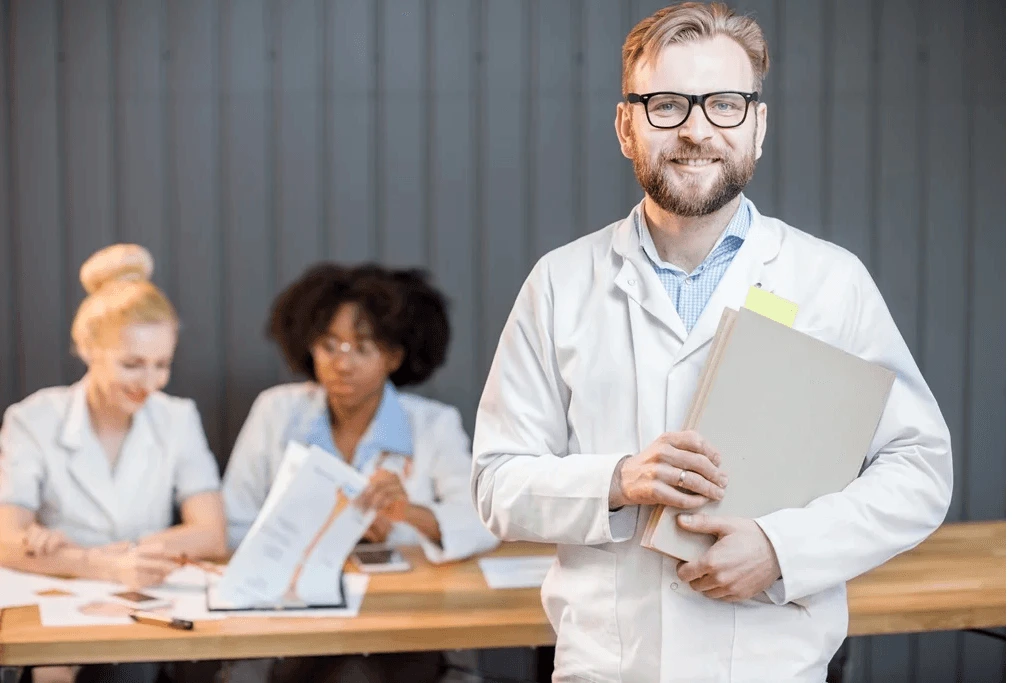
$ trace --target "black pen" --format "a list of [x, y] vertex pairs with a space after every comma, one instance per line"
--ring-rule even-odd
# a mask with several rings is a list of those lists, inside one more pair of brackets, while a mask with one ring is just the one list
[[181, 630], [192, 630], [194, 626], [193, 621], [181, 619], [153, 613], [134, 611], [129, 614], [130, 618], [139, 623], [163, 626]]

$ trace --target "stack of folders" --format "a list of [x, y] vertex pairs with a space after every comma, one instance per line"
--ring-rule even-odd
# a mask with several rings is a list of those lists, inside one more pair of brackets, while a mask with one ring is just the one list
[[[725, 309], [682, 429], [696, 431], [721, 452], [721, 469], [730, 477], [723, 500], [708, 502], [697, 511], [710, 515], [755, 518], [781, 509], [802, 507], [819, 497], [842, 490], [858, 476], [873, 439], [895, 377], [894, 373], [746, 308]], [[681, 530], [674, 522], [679, 509], [656, 507], [643, 534], [642, 546], [685, 561], [697, 560], [713, 543], [714, 537]]]

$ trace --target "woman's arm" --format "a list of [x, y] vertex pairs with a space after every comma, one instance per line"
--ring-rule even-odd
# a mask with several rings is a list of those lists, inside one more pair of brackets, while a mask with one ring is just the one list
[[429, 508], [417, 505], [410, 504], [406, 511], [404, 521], [415, 528], [432, 542], [439, 545], [442, 545], [442, 539], [441, 530], [436, 516]]
[[96, 569], [86, 561], [84, 549], [56, 537], [59, 532], [51, 532], [52, 543], [45, 543], [41, 552], [32, 552], [26, 540], [35, 522], [34, 514], [29, 510], [13, 505], [0, 504], [0, 565], [20, 571], [82, 578], [99, 579]]
[[433, 534], [411, 521], [432, 543], [421, 543], [428, 560], [437, 563], [461, 560], [493, 549], [500, 542], [482, 524], [470, 496], [470, 478], [471, 464], [469, 440], [463, 428], [460, 415], [454, 407], [448, 407], [432, 420], [431, 433], [426, 442], [433, 452], [430, 475], [436, 500], [422, 509], [431, 515], [429, 520], [436, 530]]
[[[178, 563], [167, 557], [161, 544], [148, 543], [137, 547], [118, 548], [116, 546], [84, 548], [61, 538], [62, 545], [51, 550], [43, 543], [43, 552], [30, 552], [30, 546], [25, 541], [26, 536], [36, 525], [33, 512], [14, 505], [0, 505], [0, 565], [20, 571], [69, 578], [79, 578], [117, 582], [134, 589], [161, 583], [167, 575], [178, 567]], [[45, 530], [55, 537], [59, 532]]]
[[191, 559], [202, 559], [217, 560], [227, 557], [226, 538], [226, 526], [221, 494], [215, 490], [196, 494], [184, 500], [181, 506], [182, 523], [178, 525], [140, 539], [140, 544], [160, 544], [166, 553], [173, 556], [183, 555]]
[[378, 516], [368, 533], [372, 541], [375, 535], [386, 535], [391, 531], [390, 522], [404, 522], [409, 524], [435, 544], [440, 544], [442, 538], [440, 526], [434, 512], [427, 507], [411, 504], [406, 491], [398, 475], [389, 470], [379, 469], [372, 475], [366, 488], [355, 501], [361, 508], [378, 511]]

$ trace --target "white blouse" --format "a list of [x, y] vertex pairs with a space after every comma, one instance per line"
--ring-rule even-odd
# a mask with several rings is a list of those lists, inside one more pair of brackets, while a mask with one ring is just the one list
[[135, 415], [113, 469], [90, 423], [83, 381], [70, 386], [42, 389], [6, 410], [0, 432], [0, 504], [16, 505], [34, 512], [40, 525], [61, 531], [77, 544], [91, 546], [136, 539], [171, 527], [174, 508], [195, 494], [219, 490], [218, 465], [208, 446], [194, 401], [155, 392]]

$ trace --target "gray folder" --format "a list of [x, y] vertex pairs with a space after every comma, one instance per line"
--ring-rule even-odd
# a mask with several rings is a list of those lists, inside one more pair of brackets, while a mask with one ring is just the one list
[[[706, 503], [699, 511], [710, 515], [755, 518], [783, 508], [802, 507], [821, 496], [840, 491], [858, 476], [884, 409], [895, 373], [749, 310], [725, 310], [683, 428], [696, 430], [722, 453], [722, 469], [730, 478], [723, 500]], [[713, 537], [680, 530], [674, 521], [679, 510], [660, 507], [652, 514], [642, 541], [644, 546], [685, 561], [696, 560], [713, 542]]]

